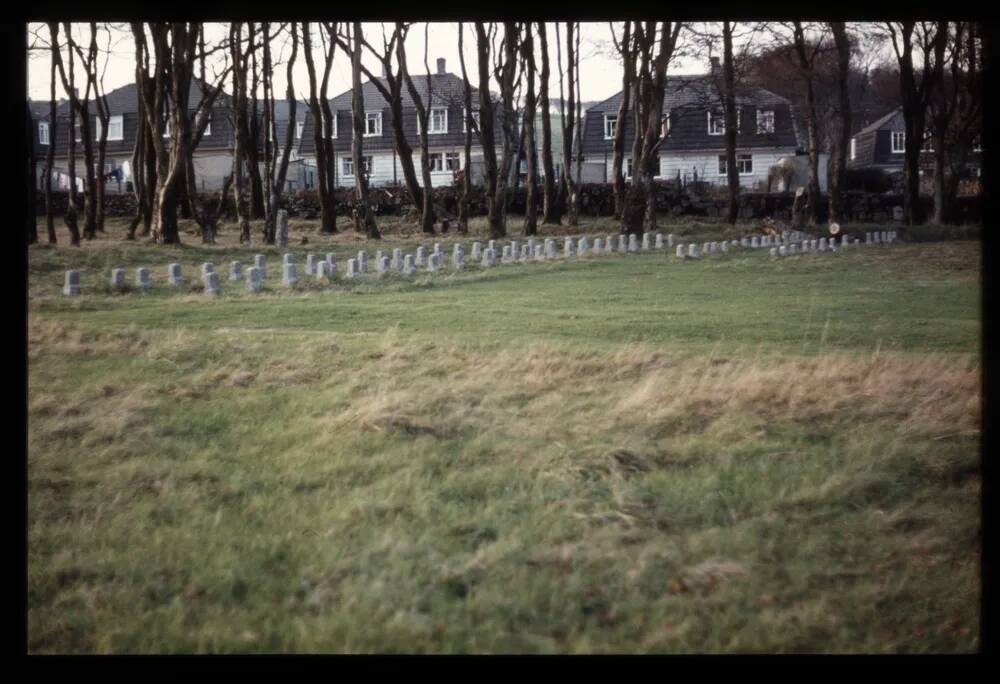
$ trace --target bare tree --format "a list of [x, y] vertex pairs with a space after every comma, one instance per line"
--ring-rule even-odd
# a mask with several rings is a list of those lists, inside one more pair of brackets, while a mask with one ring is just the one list
[[[404, 184], [413, 204], [414, 212], [421, 211], [422, 216], [421, 220], [422, 226], [426, 226], [426, 220], [422, 210], [425, 205], [424, 192], [417, 177], [413, 159], [413, 151], [406, 134], [402, 103], [402, 90], [404, 83], [402, 65], [405, 60], [405, 52], [403, 47], [410, 25], [402, 22], [396, 22], [393, 31], [387, 37], [383, 29], [383, 43], [381, 48], [377, 49], [362, 36], [362, 45], [381, 63], [385, 84], [362, 63], [360, 67], [362, 72], [379, 92], [390, 107], [391, 119], [396, 155], [403, 173]], [[337, 40], [345, 52], [351, 52], [349, 47], [342, 37]], [[433, 233], [433, 216], [429, 222]], [[396, 67], [393, 66], [393, 56], [396, 56]]]
[[50, 94], [48, 123], [49, 129], [49, 142], [47, 150], [43, 184], [44, 198], [46, 210], [46, 220], [47, 236], [49, 244], [57, 244], [57, 237], [54, 222], [54, 214], [52, 206], [52, 176], [54, 165], [54, 157], [58, 131], [57, 118], [56, 79], [56, 66], [58, 46], [56, 38], [57, 24], [49, 22], [51, 42], [50, 47]]
[[[577, 189], [572, 173], [573, 148], [576, 118], [575, 104], [576, 98], [576, 85], [578, 61], [576, 55], [576, 48], [574, 40], [574, 29], [578, 27], [576, 22], [566, 22], [566, 40], [567, 62], [565, 70], [567, 85], [566, 95], [567, 99], [564, 109], [562, 101], [562, 80], [560, 76], [560, 108], [564, 113], [562, 117], [563, 132], [563, 180], [561, 187], [567, 210], [567, 224], [573, 226], [578, 225], [578, 206]], [[560, 55], [560, 75], [563, 72]]]
[[[907, 224], [915, 225], [924, 222], [924, 211], [920, 199], [919, 155], [923, 145], [927, 110], [937, 82], [942, 77], [944, 52], [947, 39], [947, 22], [920, 22], [908, 21], [885, 23], [899, 66], [900, 90], [905, 128], [904, 149], [904, 218]], [[919, 51], [923, 63], [918, 70], [914, 65], [914, 47]]]
[[635, 55], [636, 51], [632, 30], [632, 21], [625, 21], [621, 41], [617, 38], [613, 24], [611, 24], [612, 41], [623, 63], [622, 93], [616, 120], [613, 142], [612, 178], [614, 194], [614, 214], [616, 219], [621, 220], [624, 205], [625, 189], [625, 181], [623, 169], [625, 142], [625, 123], [628, 116], [632, 85], [636, 77]]
[[[293, 70], [298, 52], [298, 25], [291, 21], [287, 26], [291, 39], [291, 52], [286, 65], [286, 99], [288, 103], [288, 123], [281, 149], [280, 161], [276, 159], [277, 133], [273, 97], [267, 104], [268, 109], [266, 113], [269, 121], [271, 134], [267, 157], [268, 161], [268, 201], [266, 207], [266, 214], [264, 239], [266, 244], [274, 244], [276, 237], [276, 215], [282, 200], [291, 152], [294, 142], [297, 103], [293, 80]], [[272, 89], [272, 83], [270, 56], [270, 50], [267, 46], [265, 53], [265, 82], [268, 93]]]
[[666, 85], [667, 68], [675, 50], [682, 27], [682, 23], [666, 21], [657, 26], [657, 22], [637, 22], [634, 27], [636, 46], [641, 63], [637, 71], [635, 110], [635, 138], [633, 146], [632, 182], [626, 194], [622, 217], [622, 233], [638, 234], [644, 230], [654, 230], [656, 225], [654, 179], [658, 171], [655, 167], [659, 149], [663, 142], [663, 104]]
[[464, 104], [463, 117], [465, 122], [464, 155], [462, 177], [462, 186], [458, 206], [458, 229], [461, 234], [466, 234], [468, 230], [468, 216], [469, 200], [471, 192], [471, 150], [473, 129], [478, 130], [472, 108], [471, 84], [469, 80], [464, 57], [464, 24], [459, 21], [459, 57], [463, 83], [463, 100]]
[[[494, 30], [492, 24], [489, 33], [482, 22], [475, 22], [477, 41], [477, 57], [479, 82], [480, 138], [483, 150], [485, 191], [490, 238], [497, 239], [505, 236], [505, 227], [502, 220], [502, 211], [506, 192], [497, 193], [498, 187], [506, 191], [506, 173], [498, 173], [496, 154], [494, 110], [492, 101], [489, 95], [490, 77], [490, 41], [489, 34]], [[498, 193], [500, 197], [499, 205], [497, 199]]]
[[351, 53], [352, 91], [352, 120], [353, 125], [352, 148], [352, 158], [355, 186], [354, 222], [356, 232], [363, 233], [370, 239], [380, 239], [381, 235], [376, 224], [369, 201], [368, 172], [363, 163], [363, 140], [365, 121], [364, 104], [360, 69], [363, 35], [360, 22], [356, 21], [352, 23]]
[[542, 194], [543, 224], [557, 224], [561, 221], [557, 208], [556, 182], [553, 162], [549, 92], [549, 85], [550, 71], [546, 25], [544, 21], [538, 23], [538, 32], [541, 55], [541, 67], [539, 75], [539, 90], [540, 108], [542, 112], [542, 142], [541, 151], [543, 179]]
[[[316, 70], [312, 53], [312, 45], [309, 22], [304, 22], [302, 26], [303, 52], [307, 67], [310, 91], [308, 100], [310, 113], [312, 118], [317, 170], [317, 194], [319, 202], [321, 223], [320, 233], [336, 233], [336, 201], [334, 193], [334, 178], [332, 134], [333, 120], [327, 97], [327, 89], [334, 58], [335, 40], [328, 42], [324, 58], [324, 72], [317, 88]], [[333, 36], [336, 32], [336, 23], [330, 27]]]
[[433, 194], [431, 178], [428, 134], [429, 136], [430, 115], [433, 98], [432, 77], [428, 61], [428, 33], [429, 23], [425, 23], [424, 40], [424, 62], [426, 77], [427, 103], [424, 102], [409, 73], [405, 49], [405, 40], [398, 40], [396, 44], [397, 55], [400, 71], [417, 111], [421, 152], [421, 174], [423, 188], [421, 214], [421, 226], [423, 233], [433, 235], [435, 217], [433, 207]]
[[527, 91], [525, 101], [522, 127], [527, 169], [526, 180], [526, 195], [524, 235], [537, 235], [538, 195], [537, 170], [537, 154], [535, 138], [535, 127], [534, 122], [537, 110], [535, 87], [535, 79], [536, 69], [531, 22], [525, 22], [522, 52], [523, 58], [527, 65]]
[[798, 68], [806, 93], [805, 119], [806, 123], [809, 162], [807, 186], [808, 206], [808, 225], [815, 226], [819, 221], [819, 212], [820, 194], [818, 178], [818, 159], [820, 142], [817, 127], [818, 118], [814, 85], [816, 59], [822, 48], [824, 36], [820, 35], [811, 45], [807, 46], [803, 23], [795, 20], [792, 24], [793, 42], [798, 63]]
[[835, 144], [833, 148], [833, 171], [829, 186], [829, 217], [831, 222], [839, 222], [843, 220], [843, 193], [846, 189], [846, 170], [848, 150], [851, 133], [851, 106], [849, 90], [851, 47], [845, 22], [830, 22], [829, 24], [837, 54], [838, 115], [839, 122]]

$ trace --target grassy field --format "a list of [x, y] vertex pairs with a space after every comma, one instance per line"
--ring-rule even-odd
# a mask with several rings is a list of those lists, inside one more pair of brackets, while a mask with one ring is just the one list
[[[163, 247], [120, 241], [121, 226], [81, 249], [33, 247], [29, 250], [28, 646], [35, 653], [240, 652], [963, 652], [978, 648], [979, 590], [980, 250], [974, 241], [909, 244], [773, 260], [761, 251], [682, 261], [665, 252], [417, 275], [412, 280], [393, 275], [287, 292], [277, 283], [281, 252], [336, 252], [339, 265], [359, 249], [414, 248], [415, 235], [366, 245], [351, 233], [320, 239], [305, 224], [293, 226], [293, 248], [241, 248], [227, 231], [220, 245]], [[219, 298], [164, 287], [166, 264], [178, 260], [192, 281], [201, 262], [249, 261], [257, 251], [269, 255], [267, 291], [255, 296], [225, 282]], [[111, 267], [150, 267], [153, 291], [112, 293], [106, 285]], [[693, 241], [740, 234], [717, 224], [662, 226]], [[62, 271], [80, 268], [84, 296], [61, 297]]]

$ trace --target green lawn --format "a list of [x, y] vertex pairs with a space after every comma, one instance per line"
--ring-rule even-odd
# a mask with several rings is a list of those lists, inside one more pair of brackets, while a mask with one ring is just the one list
[[[367, 244], [348, 234], [282, 249], [189, 245], [166, 248], [120, 241], [113, 235], [79, 249], [36, 247], [29, 249], [29, 649], [33, 652], [955, 652], [978, 648], [979, 590], [980, 251], [976, 241], [906, 244], [771, 260], [764, 250], [681, 261], [669, 252], [453, 271], [407, 279], [396, 275], [284, 291], [279, 282], [280, 253], [335, 252], [340, 270], [358, 249], [414, 249], [414, 238]], [[268, 254], [267, 292], [253, 296], [222, 278], [223, 295], [209, 299], [193, 284], [180, 293], [164, 287], [166, 263], [180, 261], [190, 282], [204, 260], [224, 275], [230, 259], [249, 263], [257, 252]], [[152, 292], [113, 294], [106, 285], [111, 267], [142, 265], [153, 273]], [[699, 242], [735, 229], [716, 226], [662, 227]], [[66, 268], [80, 269], [85, 295], [66, 299], [59, 291]]]

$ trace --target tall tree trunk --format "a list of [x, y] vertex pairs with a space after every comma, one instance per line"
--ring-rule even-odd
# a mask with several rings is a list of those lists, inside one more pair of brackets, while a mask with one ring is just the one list
[[[44, 195], [46, 211], [46, 220], [47, 236], [49, 244], [57, 244], [57, 236], [55, 228], [54, 212], [52, 206], [52, 174], [54, 166], [54, 155], [58, 132], [57, 119], [56, 90], [56, 57], [52, 55], [50, 61], [50, 92], [49, 115], [49, 142], [46, 154], [44, 185]], [[58, 49], [57, 45], [53, 39], [50, 50], [54, 51]]]
[[725, 139], [727, 166], [727, 177], [729, 197], [727, 216], [727, 221], [734, 225], [738, 217], [740, 186], [735, 152], [737, 131], [737, 116], [735, 102], [735, 81], [732, 37], [734, 28], [733, 23], [726, 21], [723, 24], [723, 44], [724, 48], [723, 59], [723, 102], [725, 121]]
[[464, 131], [464, 153], [462, 175], [462, 185], [458, 205], [458, 211], [457, 226], [459, 233], [464, 235], [468, 233], [469, 204], [472, 184], [471, 179], [471, 156], [472, 134], [475, 123], [472, 107], [471, 87], [464, 58], [464, 24], [459, 21], [459, 57], [463, 83], [463, 98], [464, 106], [463, 117], [465, 122]]
[[550, 73], [546, 25], [543, 21], [538, 23], [538, 32], [541, 55], [541, 69], [539, 75], [539, 90], [540, 108], [542, 112], [542, 141], [541, 152], [543, 179], [542, 192], [542, 224], [559, 224], [560, 217], [556, 207], [556, 181], [553, 161], [549, 93], [548, 95]]
[[355, 197], [354, 217], [355, 231], [364, 234], [370, 239], [380, 239], [381, 235], [378, 229], [369, 203], [368, 180], [363, 164], [363, 139], [365, 120], [363, 94], [361, 80], [361, 42], [363, 36], [360, 22], [356, 21], [353, 24], [353, 42], [351, 55], [352, 89], [352, 122], [353, 126], [352, 147], [352, 158], [354, 175]]
[[537, 234], [538, 195], [537, 170], [537, 154], [535, 138], [535, 118], [537, 110], [535, 88], [535, 77], [536, 67], [535, 63], [533, 35], [530, 21], [526, 22], [522, 50], [527, 67], [527, 89], [524, 107], [524, 114], [522, 127], [527, 170], [525, 183], [526, 193], [524, 234], [530, 236]]
[[[435, 216], [433, 208], [433, 192], [430, 165], [428, 132], [432, 102], [432, 78], [428, 61], [428, 32], [426, 23], [424, 41], [424, 63], [426, 76], [427, 102], [424, 102], [409, 73], [403, 38], [397, 41], [396, 46], [400, 74], [406, 85], [416, 110], [419, 127], [419, 139], [421, 151], [421, 168], [422, 190], [420, 195], [421, 203], [421, 229], [424, 234], [433, 235]], [[394, 125], [397, 137], [405, 138]], [[409, 159], [413, 160], [411, 151]], [[407, 143], [404, 149], [409, 147]], [[404, 177], [406, 172], [404, 167]]]
[[818, 177], [819, 136], [817, 126], [817, 116], [815, 100], [813, 60], [808, 56], [802, 22], [794, 20], [794, 44], [806, 89], [806, 106], [804, 111], [806, 123], [808, 144], [808, 176], [807, 185], [808, 207], [808, 225], [815, 226], [819, 223], [819, 205], [820, 199]]
[[35, 244], [38, 240], [37, 215], [37, 192], [35, 144], [36, 128], [30, 107], [26, 102], [24, 112], [24, 123], [26, 136], [25, 140], [28, 146], [28, 153], [26, 161], [26, 179], [28, 183], [28, 209], [26, 219], [27, 236], [28, 244]]
[[479, 125], [484, 167], [484, 193], [486, 201], [489, 234], [492, 239], [498, 239], [504, 237], [504, 228], [501, 219], [502, 204], [497, 206], [495, 190], [498, 184], [506, 182], [505, 174], [498, 174], [496, 155], [494, 109], [490, 94], [490, 73], [489, 68], [490, 46], [489, 37], [483, 22], [475, 22], [477, 41], [477, 53], [479, 84], [478, 93], [479, 97], [480, 117]]
[[[336, 208], [334, 190], [334, 181], [331, 174], [332, 162], [329, 155], [333, 144], [327, 144], [332, 131], [326, 129], [326, 119], [320, 102], [325, 99], [325, 78], [319, 92], [317, 92], [317, 81], [311, 42], [310, 24], [306, 21], [302, 26], [303, 54], [306, 62], [310, 88], [308, 107], [314, 123], [313, 130], [316, 161], [316, 189], [320, 210], [320, 233], [329, 234], [336, 233]], [[332, 62], [333, 48], [331, 43], [325, 67], [328, 74]]]
[[572, 174], [573, 148], [575, 131], [576, 71], [576, 53], [574, 41], [574, 32], [575, 22], [566, 22], [566, 40], [567, 62], [566, 70], [567, 80], [567, 96], [565, 124], [563, 134], [563, 176], [566, 193], [567, 224], [571, 226], [578, 226], [578, 208], [577, 187]]
[[844, 221], [843, 202], [843, 193], [846, 188], [846, 176], [847, 158], [851, 133], [851, 108], [848, 84], [850, 72], [850, 46], [844, 22], [830, 22], [831, 29], [837, 53], [838, 111], [839, 124], [834, 147], [833, 161], [834, 169], [830, 180], [829, 209], [830, 222], [840, 222]]
[[619, 49], [623, 62], [622, 96], [617, 115], [613, 145], [612, 177], [614, 196], [614, 215], [616, 220], [621, 220], [624, 206], [625, 192], [625, 180], [623, 171], [625, 142], [625, 123], [628, 116], [632, 85], [635, 79], [635, 72], [634, 51], [632, 47], [632, 21], [626, 21]]

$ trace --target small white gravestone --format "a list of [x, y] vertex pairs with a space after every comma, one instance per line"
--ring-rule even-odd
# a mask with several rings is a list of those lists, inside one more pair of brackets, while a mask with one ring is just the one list
[[818, 251], [825, 252], [827, 248], [827, 240], [824, 236], [818, 239]]
[[589, 248], [589, 243], [587, 237], [581, 237], [578, 242], [577, 251], [578, 256], [585, 256]]
[[368, 271], [367, 266], [367, 252], [363, 250], [358, 252], [358, 255], [356, 261], [356, 269], [359, 274], [365, 273]]
[[647, 250], [651, 249], [651, 236], [649, 232], [643, 232], [642, 236], [641, 247], [642, 250]]
[[306, 257], [305, 270], [305, 274], [308, 276], [314, 276], [316, 269], [316, 256], [312, 253], [307, 253]]
[[316, 269], [315, 276], [317, 281], [321, 281], [329, 276], [329, 270], [330, 264], [325, 260], [321, 260], [316, 263]]
[[488, 241], [487, 248], [494, 251], [494, 255], [496, 252], [496, 240], [492, 239]]
[[470, 256], [473, 261], [479, 261], [481, 258], [481, 252], [482, 250], [481, 243], [475, 240], [472, 245]]
[[276, 230], [275, 236], [276, 246], [283, 247], [287, 246], [288, 240], [288, 212], [284, 209], [279, 209], [277, 213], [275, 230]]
[[729, 249], [729, 243], [726, 241], [722, 241], [719, 245], [721, 252], [726, 253], [728, 253]]
[[400, 271], [402, 268], [402, 263], [403, 257], [401, 248], [394, 248], [392, 254], [391, 267], [393, 270]]
[[638, 237], [635, 233], [630, 233], [628, 240], [628, 252], [637, 252], [639, 249]]
[[865, 241], [864, 239], [865, 244], [871, 244], [872, 242], [872, 236], [871, 232], [866, 232], [865, 235]]
[[337, 275], [337, 266], [332, 253], [328, 255], [326, 261], [326, 270], [327, 274], [330, 279], [334, 279]]
[[432, 273], [438, 271], [438, 255], [435, 251], [427, 258], [426, 263], [426, 270]]
[[797, 252], [797, 246], [794, 242], [788, 246], [788, 254], [791, 255], [795, 255]]
[[706, 255], [710, 253], [710, 247], [708, 242], [706, 242], [702, 244], [701, 249], [701, 253]]
[[282, 284], [288, 287], [293, 287], [298, 282], [297, 269], [296, 264], [292, 263], [283, 265], [283, 271]]
[[433, 250], [432, 254], [443, 255], [443, 247], [441, 243], [434, 243]]
[[67, 296], [75, 296], [79, 294], [80, 290], [80, 285], [79, 272], [74, 270], [65, 271], [65, 277], [63, 290], [63, 294]]
[[604, 248], [605, 253], [609, 254], [613, 253], [614, 249], [614, 241], [612, 235], [608, 235], [605, 239]]
[[204, 262], [201, 267], [201, 274], [203, 278], [209, 273], [211, 273], [215, 271], [213, 263], [208, 262]]
[[140, 267], [136, 269], [135, 285], [138, 290], [147, 290], [150, 288], [149, 273], [148, 269], [144, 267]]
[[626, 253], [628, 250], [628, 237], [625, 235], [618, 235], [617, 251], [621, 253]]
[[532, 250], [528, 244], [522, 244], [521, 246], [520, 261], [524, 262], [531, 258]]
[[527, 241], [528, 251], [529, 255], [534, 255], [535, 252], [536, 240], [534, 237], [530, 237]]
[[555, 258], [556, 254], [556, 249], [554, 240], [550, 238], [546, 238], [544, 244], [545, 258], [550, 259]]
[[238, 261], [231, 261], [229, 271], [229, 281], [238, 281], [242, 279], [242, 264]]
[[698, 258], [698, 246], [691, 242], [688, 246], [687, 258]]
[[168, 281], [171, 286], [177, 287], [182, 284], [182, 280], [181, 265], [178, 263], [172, 263], [168, 265]]
[[258, 293], [261, 291], [262, 283], [262, 275], [259, 267], [255, 266], [248, 269], [246, 275], [246, 291], [254, 293]]
[[593, 253], [596, 255], [600, 255], [603, 250], [603, 243], [602, 238], [595, 238], [593, 249]]
[[769, 251], [771, 257], [778, 257], [778, 249], [775, 247], [771, 247]]
[[758, 237], [756, 236], [752, 236], [750, 240], [750, 247], [755, 249], [760, 247], [760, 242]]
[[462, 245], [455, 243], [453, 252], [452, 261], [454, 270], [458, 271], [464, 269], [464, 249]]
[[384, 271], [383, 267], [382, 256], [377, 255], [375, 261], [376, 271], [380, 273]]
[[788, 250], [787, 246], [781, 244], [778, 248], [778, 255], [782, 257], [786, 256], [788, 254]]
[[511, 251], [512, 259], [516, 260], [520, 253], [520, 242], [514, 238], [511, 243]]
[[111, 276], [110, 283], [113, 288], [122, 289], [125, 284], [125, 271], [121, 268], [116, 268], [111, 271]]
[[749, 243], [747, 238], [746, 237], [742, 237], [741, 239], [740, 237], [740, 246], [745, 248], [749, 246]]
[[501, 263], [509, 263], [511, 260], [511, 245], [506, 245], [502, 249]]
[[266, 259], [265, 255], [261, 254], [256, 254], [254, 257], [254, 267], [258, 268], [259, 272], [259, 275], [262, 280], [266, 277]]
[[357, 265], [357, 258], [351, 258], [347, 260], [347, 270], [345, 274], [345, 278], [350, 279], [356, 278], [358, 274]]
[[379, 260], [377, 265], [379, 272], [384, 273], [390, 271], [390, 261], [389, 256], [383, 255]]
[[567, 237], [564, 241], [564, 257], [568, 258], [574, 256], [574, 247], [573, 238]]
[[209, 295], [217, 295], [219, 292], [219, 283], [218, 274], [213, 271], [203, 276], [204, 290], [204, 294]]
[[382, 251], [381, 249], [376, 251], [375, 260], [376, 268], [378, 271], [378, 265], [381, 259], [384, 255], [383, 249]]
[[282, 266], [294, 263], [294, 255], [291, 253], [284, 253], [282, 260]]
[[481, 263], [483, 267], [490, 267], [494, 266], [495, 260], [495, 252], [493, 248], [487, 248], [483, 253], [483, 255]]
[[676, 248], [676, 256], [679, 258], [683, 258], [685, 254], [685, 248], [683, 244], [679, 244]]
[[543, 245], [537, 243], [534, 247], [534, 256], [535, 260], [544, 260], [545, 257]]
[[668, 247], [672, 247], [674, 246], [675, 238], [674, 234], [668, 234], [667, 239], [667, 245]]
[[413, 275], [416, 269], [414, 261], [414, 256], [411, 254], [407, 254], [404, 256], [403, 269], [403, 273], [406, 275]]
[[654, 245], [655, 249], [662, 249], [664, 246], [663, 236], [658, 231], [655, 236], [655, 240]]
[[873, 233], [873, 243], [877, 245], [881, 243], [881, 235], [879, 231], [877, 231]]

